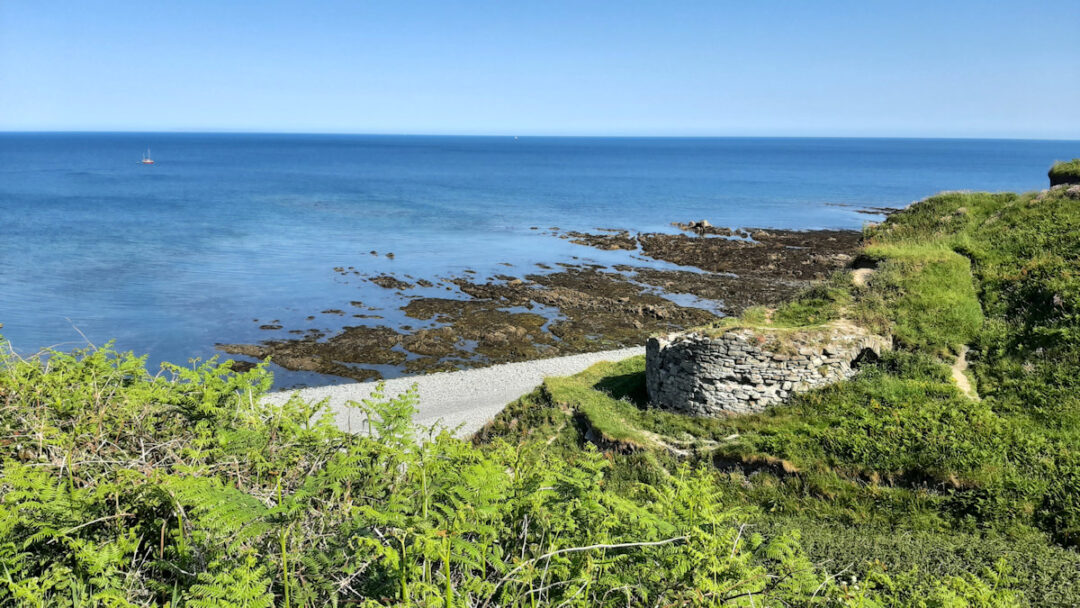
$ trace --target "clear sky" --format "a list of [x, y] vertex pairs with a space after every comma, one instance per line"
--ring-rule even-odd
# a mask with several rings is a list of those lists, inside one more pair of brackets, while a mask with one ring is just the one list
[[175, 0], [171, 1], [0, 0], [0, 130], [135, 130], [510, 134], [1014, 137], [1080, 139], [1080, 1], [762, 1], [506, 0], [477, 2], [444, 0], [310, 1]]

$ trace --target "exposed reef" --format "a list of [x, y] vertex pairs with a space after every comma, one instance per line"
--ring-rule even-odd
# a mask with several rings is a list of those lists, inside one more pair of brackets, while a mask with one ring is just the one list
[[611, 230], [604, 234], [597, 234], [572, 231], [560, 234], [560, 238], [565, 238], [576, 244], [589, 246], [606, 250], [614, 250], [619, 249], [632, 251], [638, 249], [637, 238], [628, 231], [624, 230]]
[[370, 279], [371, 282], [381, 287], [389, 289], [402, 290], [411, 289], [413, 285], [405, 281], [389, 275], [384, 274]]
[[744, 276], [807, 281], [822, 278], [832, 271], [850, 262], [861, 237], [858, 231], [797, 231], [748, 229], [750, 239], [662, 234], [644, 234], [639, 236], [642, 252], [648, 257], [713, 272], [729, 273]]
[[[780, 303], [812, 281], [850, 263], [861, 236], [857, 231], [789, 231], [717, 228], [703, 221], [682, 225], [693, 234], [633, 233], [623, 230], [600, 230], [594, 233], [555, 231], [558, 236], [580, 245], [608, 251], [625, 250], [633, 264], [557, 264], [558, 268], [537, 262], [542, 271], [520, 275], [498, 274], [483, 279], [467, 269], [458, 277], [407, 279], [384, 273], [366, 280], [391, 290], [402, 291], [416, 287], [449, 289], [445, 298], [423, 294], [402, 297], [401, 314], [420, 323], [343, 327], [327, 339], [323, 332], [311, 331], [302, 336], [268, 340], [257, 344], [223, 344], [218, 347], [227, 353], [261, 359], [269, 356], [282, 367], [365, 380], [382, 377], [388, 366], [400, 373], [426, 373], [644, 344], [649, 335], [666, 334], [715, 321], [718, 314], [736, 314], [750, 305]], [[352, 315], [358, 319], [378, 319], [384, 315]], [[372, 308], [355, 300], [351, 305], [371, 312]], [[324, 314], [342, 314], [339, 309], [326, 309]], [[345, 273], [359, 274], [349, 266]], [[662, 261], [685, 267], [676, 269]]]

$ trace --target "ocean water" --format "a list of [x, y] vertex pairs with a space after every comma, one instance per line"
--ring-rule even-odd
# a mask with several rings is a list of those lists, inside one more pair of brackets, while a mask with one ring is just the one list
[[[717, 225], [786, 228], [856, 228], [879, 217], [856, 212], [860, 207], [901, 206], [943, 190], [1031, 190], [1045, 187], [1051, 162], [1080, 155], [1079, 142], [1044, 141], [726, 138], [588, 138], [178, 134], [0, 134], [0, 332], [25, 354], [53, 345], [63, 349], [115, 340], [117, 348], [149, 354], [150, 363], [213, 357], [215, 344], [287, 337], [286, 333], [261, 331], [258, 326], [277, 320], [287, 329], [316, 327], [331, 332], [346, 324], [401, 324], [400, 296], [363, 279], [383, 273], [428, 278], [458, 276], [471, 269], [479, 276], [536, 272], [535, 263], [624, 261], [628, 254], [594, 251], [551, 236], [548, 229], [583, 230], [602, 228], [673, 232], [670, 222], [705, 218]], [[362, 320], [318, 311], [349, 308], [350, 301], [361, 301], [386, 320]], [[158, 164], [146, 167], [137, 161], [149, 145]], [[413, 294], [452, 294], [441, 287]], [[355, 268], [343, 275], [335, 267]]]

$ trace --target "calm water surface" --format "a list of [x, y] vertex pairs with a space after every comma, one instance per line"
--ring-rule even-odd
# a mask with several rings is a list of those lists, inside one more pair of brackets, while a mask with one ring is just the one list
[[[593, 251], [544, 234], [549, 227], [584, 230], [600, 227], [671, 231], [670, 222], [706, 218], [716, 225], [788, 228], [857, 228], [876, 217], [855, 212], [862, 206], [902, 206], [944, 189], [1029, 190], [1045, 187], [1047, 167], [1055, 160], [1080, 155], [1078, 142], [963, 140], [532, 138], [159, 134], [0, 134], [0, 331], [22, 353], [48, 346], [71, 347], [114, 338], [119, 348], [149, 354], [152, 363], [213, 356], [215, 342], [253, 342], [287, 335], [257, 328], [274, 319], [291, 328], [337, 329], [346, 324], [401, 322], [399, 297], [352, 274], [344, 277], [333, 268], [351, 266], [363, 275], [453, 276], [473, 268], [479, 275], [534, 272], [536, 262], [625, 261], [626, 254]], [[351, 300], [379, 309], [387, 320], [361, 320], [318, 313], [329, 308], [347, 308]], [[146, 167], [137, 162], [148, 145], [157, 163]]]

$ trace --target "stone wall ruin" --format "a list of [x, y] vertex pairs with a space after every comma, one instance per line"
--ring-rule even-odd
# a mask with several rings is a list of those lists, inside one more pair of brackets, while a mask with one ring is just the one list
[[646, 382], [651, 403], [655, 406], [697, 416], [715, 416], [756, 413], [795, 394], [853, 377], [860, 362], [876, 359], [882, 351], [891, 348], [891, 341], [847, 322], [834, 322], [817, 328], [805, 329], [740, 328], [704, 333], [691, 332], [650, 339], [646, 347]]

